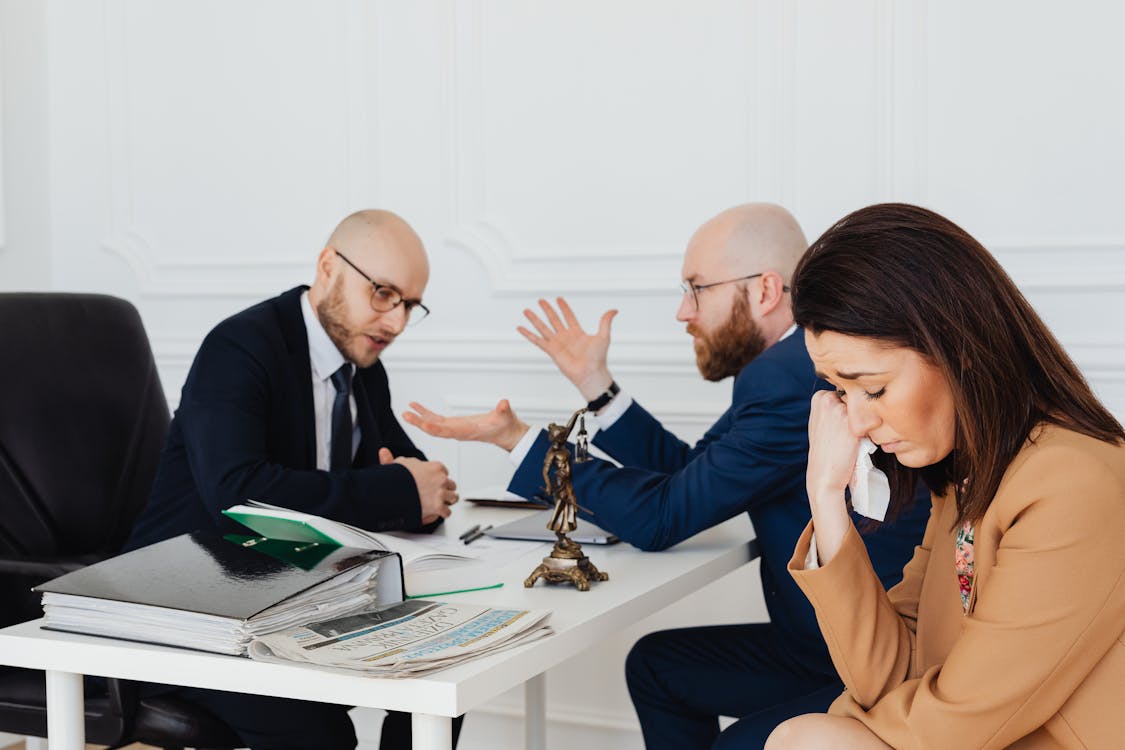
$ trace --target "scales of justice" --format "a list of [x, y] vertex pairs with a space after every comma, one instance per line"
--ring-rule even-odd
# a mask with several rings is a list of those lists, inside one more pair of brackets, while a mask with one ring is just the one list
[[555, 532], [557, 539], [549, 556], [542, 559], [541, 563], [524, 582], [525, 587], [532, 587], [540, 577], [549, 582], [572, 583], [580, 591], [588, 591], [590, 581], [607, 581], [608, 573], [599, 571], [582, 551], [580, 544], [568, 538], [567, 533], [576, 529], [578, 505], [572, 485], [571, 455], [566, 442], [577, 421], [579, 425], [573, 462], [580, 463], [589, 460], [587, 435], [584, 424], [585, 408], [581, 408], [572, 415], [565, 427], [551, 422], [547, 428], [550, 445], [544, 460], [543, 475], [546, 493], [554, 499], [554, 509], [546, 527]]

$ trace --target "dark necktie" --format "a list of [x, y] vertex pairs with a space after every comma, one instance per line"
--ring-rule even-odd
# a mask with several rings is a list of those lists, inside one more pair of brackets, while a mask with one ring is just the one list
[[330, 470], [343, 470], [351, 467], [353, 454], [352, 450], [353, 424], [350, 403], [352, 368], [351, 363], [346, 363], [331, 375], [331, 380], [336, 390], [336, 394], [332, 409], [331, 422], [330, 457]]

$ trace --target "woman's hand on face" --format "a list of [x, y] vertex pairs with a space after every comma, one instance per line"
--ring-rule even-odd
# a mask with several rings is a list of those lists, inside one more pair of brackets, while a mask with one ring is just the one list
[[849, 430], [846, 405], [835, 392], [828, 390], [817, 391], [812, 399], [809, 424], [809, 449], [806, 479], [806, 487], [810, 501], [815, 504], [818, 498], [839, 497], [843, 503], [843, 493], [854, 471], [860, 442]]

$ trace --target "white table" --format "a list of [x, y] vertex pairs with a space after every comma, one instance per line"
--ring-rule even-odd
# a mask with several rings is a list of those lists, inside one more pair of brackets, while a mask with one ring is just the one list
[[[49, 742], [50, 750], [82, 750], [84, 742], [82, 674], [94, 675], [412, 712], [414, 749], [447, 750], [452, 745], [451, 718], [467, 712], [510, 689], [524, 683], [527, 748], [545, 749], [545, 671], [750, 561], [758, 554], [750, 523], [743, 515], [660, 553], [644, 553], [624, 544], [583, 546], [597, 567], [610, 575], [609, 581], [592, 584], [589, 592], [541, 582], [526, 590], [522, 582], [550, 548], [549, 543], [503, 568], [504, 587], [441, 598], [451, 600], [552, 610], [551, 623], [556, 635], [419, 678], [399, 680], [377, 679], [303, 665], [262, 663], [243, 658], [41, 630], [37, 620], [0, 630], [0, 664], [46, 670]], [[473, 523], [503, 522], [518, 517], [518, 511], [459, 506], [444, 533], [454, 536]]]

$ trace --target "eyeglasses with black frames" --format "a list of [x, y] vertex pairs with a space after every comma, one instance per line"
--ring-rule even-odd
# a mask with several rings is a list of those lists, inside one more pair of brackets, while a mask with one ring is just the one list
[[408, 325], [416, 324], [428, 316], [430, 310], [419, 301], [405, 299], [400, 291], [389, 285], [378, 282], [373, 279], [337, 249], [336, 255], [369, 282], [372, 286], [370, 304], [373, 310], [382, 313], [389, 312], [400, 305], [404, 306]]
[[[765, 272], [760, 272], [751, 275], [703, 284], [695, 284], [689, 281], [683, 281], [680, 286], [683, 296], [690, 296], [694, 309], [699, 311], [699, 293], [716, 286], [740, 281], [749, 280], [763, 276]], [[791, 288], [787, 285], [782, 285], [782, 293], [788, 293]]]

